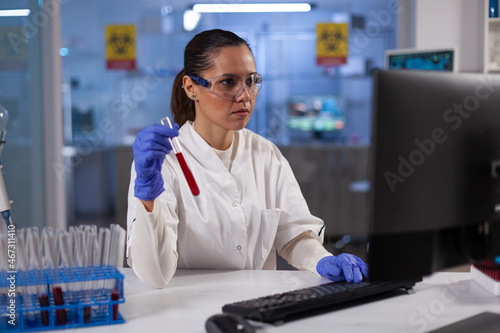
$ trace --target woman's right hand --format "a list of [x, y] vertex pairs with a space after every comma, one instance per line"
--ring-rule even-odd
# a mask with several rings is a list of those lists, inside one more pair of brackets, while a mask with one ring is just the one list
[[156, 124], [150, 125], [139, 132], [133, 145], [133, 151], [135, 163], [135, 168], [137, 175], [135, 181], [134, 196], [144, 201], [149, 201], [153, 200], [161, 194], [164, 190], [161, 172], [162, 165], [166, 155], [172, 150], [169, 139], [178, 136], [179, 125], [174, 123], [172, 129], [167, 126]]

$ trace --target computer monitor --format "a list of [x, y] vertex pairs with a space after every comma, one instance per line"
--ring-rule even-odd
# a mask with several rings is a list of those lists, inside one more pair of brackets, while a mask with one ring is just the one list
[[371, 150], [369, 209], [370, 220], [368, 260], [370, 267], [370, 278], [374, 280], [417, 280], [438, 270], [486, 258], [492, 258], [500, 254], [500, 76], [491, 75], [419, 71], [402, 71], [380, 70], [374, 74], [373, 131]]
[[456, 48], [448, 48], [446, 49], [402, 49], [386, 50], [385, 54], [386, 64], [385, 69], [391, 69], [423, 70], [458, 72], [457, 52]]

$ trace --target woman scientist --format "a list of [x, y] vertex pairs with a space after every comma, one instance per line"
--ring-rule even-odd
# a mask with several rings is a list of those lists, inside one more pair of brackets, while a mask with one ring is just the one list
[[[133, 147], [134, 155], [128, 201], [128, 238], [127, 251], [128, 263], [142, 281], [156, 288], [166, 287], [177, 268], [220, 269], [276, 269], [276, 251], [294, 267], [316, 273], [333, 280], [361, 281], [367, 274], [367, 265], [356, 256], [348, 254], [334, 256], [322, 246], [323, 221], [311, 215], [303, 195], [288, 163], [274, 144], [245, 128], [253, 111], [256, 98], [261, 88], [262, 78], [257, 72], [255, 62], [248, 44], [234, 33], [217, 29], [199, 33], [187, 44], [184, 55], [184, 68], [175, 79], [172, 92], [171, 110], [176, 122], [172, 128], [158, 124], [151, 125], [139, 132]], [[182, 144], [184, 156], [199, 186], [200, 194], [196, 196], [192, 194], [178, 161], [171, 151], [169, 139], [177, 136]]]

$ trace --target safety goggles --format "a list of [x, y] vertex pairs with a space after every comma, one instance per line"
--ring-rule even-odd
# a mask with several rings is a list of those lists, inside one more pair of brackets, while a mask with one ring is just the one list
[[243, 91], [246, 89], [251, 98], [255, 98], [260, 91], [262, 83], [262, 75], [255, 73], [247, 76], [240, 76], [229, 74], [225, 74], [208, 79], [207, 80], [193, 75], [187, 75], [193, 80], [205, 88], [211, 93], [216, 96], [226, 100], [235, 101], [239, 98]]

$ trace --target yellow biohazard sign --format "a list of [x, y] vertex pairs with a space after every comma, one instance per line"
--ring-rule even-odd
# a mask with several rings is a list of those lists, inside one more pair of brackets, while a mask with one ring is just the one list
[[347, 63], [348, 47], [348, 27], [347, 23], [317, 23], [317, 65], [334, 66]]
[[108, 25], [106, 28], [106, 53], [107, 67], [108, 69], [129, 70], [134, 70], [136, 67], [135, 36], [135, 25]]

